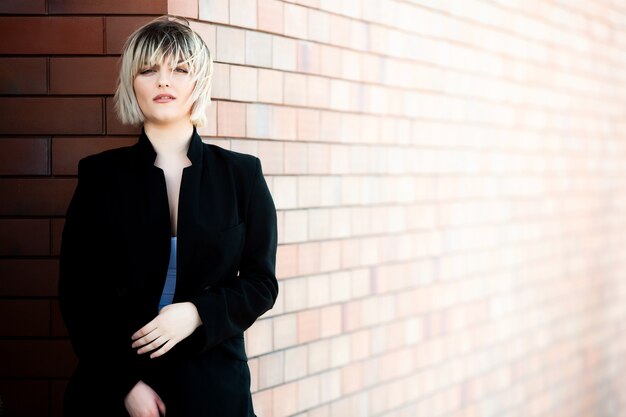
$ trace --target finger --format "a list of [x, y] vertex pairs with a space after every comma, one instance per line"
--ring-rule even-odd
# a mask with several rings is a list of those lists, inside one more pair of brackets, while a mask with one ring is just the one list
[[166, 413], [166, 407], [160, 397], [156, 397], [156, 402], [160, 412], [164, 417]]
[[154, 417], [160, 417], [159, 409], [157, 405], [156, 404], [152, 404], [149, 409], [149, 414], [145, 414], [145, 416]]
[[154, 358], [162, 355], [168, 352], [176, 343], [171, 340], [168, 340], [162, 347], [157, 350], [152, 353], [151, 352], [150, 358]]
[[160, 336], [161, 336], [160, 332], [156, 332], [156, 329], [149, 334], [133, 342], [131, 345], [132, 348], [143, 346], [155, 340]]
[[157, 328], [156, 320], [152, 320], [137, 331], [131, 336], [131, 339], [134, 340], [139, 338], [148, 334]]
[[166, 342], [162, 336], [158, 336], [155, 340], [152, 341], [148, 344], [141, 347], [137, 352], [139, 354], [156, 349], [157, 348]]

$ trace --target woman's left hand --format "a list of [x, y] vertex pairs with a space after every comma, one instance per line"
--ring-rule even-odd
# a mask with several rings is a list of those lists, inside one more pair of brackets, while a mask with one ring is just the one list
[[131, 336], [133, 342], [130, 347], [142, 347], [136, 352], [140, 354], [153, 350], [161, 346], [159, 349], [151, 353], [150, 358], [154, 358], [163, 355], [179, 342], [193, 333], [194, 330], [202, 324], [200, 317], [194, 304], [190, 302], [181, 302], [167, 305], [160, 310], [158, 316], [141, 328]]

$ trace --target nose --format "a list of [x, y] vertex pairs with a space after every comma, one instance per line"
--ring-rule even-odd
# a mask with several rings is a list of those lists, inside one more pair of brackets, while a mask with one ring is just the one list
[[159, 77], [159, 82], [158, 80], [159, 87], [164, 86], [168, 86], [170, 85], [170, 81], [168, 71], [161, 71]]

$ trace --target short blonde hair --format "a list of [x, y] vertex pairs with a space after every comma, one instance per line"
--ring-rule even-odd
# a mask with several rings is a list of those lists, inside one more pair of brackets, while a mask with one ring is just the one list
[[137, 126], [144, 122], [144, 116], [139, 106], [133, 87], [134, 79], [143, 67], [162, 63], [167, 56], [188, 65], [189, 75], [196, 84], [189, 99], [192, 103], [190, 119], [194, 126], [204, 126], [207, 122], [205, 113], [206, 107], [211, 103], [211, 83], [213, 71], [213, 61], [211, 52], [200, 36], [192, 30], [186, 18], [164, 14], [141, 27], [131, 34], [125, 43], [121, 58], [121, 66], [114, 98], [114, 106], [116, 114], [122, 123]]

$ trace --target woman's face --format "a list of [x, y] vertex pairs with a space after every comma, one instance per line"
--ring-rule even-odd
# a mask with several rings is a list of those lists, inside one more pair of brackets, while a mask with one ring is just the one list
[[151, 67], [147, 66], [141, 68], [134, 80], [133, 85], [137, 100], [146, 122], [158, 124], [170, 124], [190, 120], [192, 103], [185, 103], [193, 91], [194, 85], [189, 74], [189, 67], [185, 64], [177, 65], [170, 61], [171, 57], [167, 57], [164, 62]]

